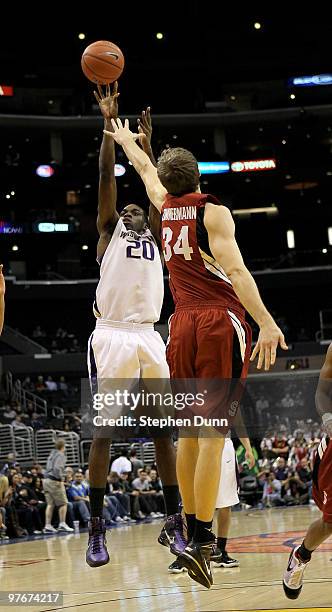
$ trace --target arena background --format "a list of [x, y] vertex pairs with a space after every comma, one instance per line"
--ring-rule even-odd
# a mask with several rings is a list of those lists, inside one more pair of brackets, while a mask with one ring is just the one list
[[[238, 243], [265, 302], [282, 329], [289, 344], [288, 354], [279, 355], [273, 374], [258, 373], [252, 364], [248, 404], [259, 425], [254, 443], [260, 455], [261, 440], [267, 433], [291, 436], [297, 428], [311, 435], [320, 429], [314, 405], [314, 388], [332, 333], [332, 67], [330, 47], [332, 26], [328, 19], [303, 13], [291, 18], [282, 12], [269, 15], [241, 9], [231, 16], [217, 2], [207, 6], [195, 1], [159, 6], [149, 2], [139, 6], [127, 17], [122, 6], [100, 8], [98, 17], [80, 9], [73, 17], [65, 15], [63, 7], [35, 7], [33, 19], [23, 7], [18, 22], [9, 7], [0, 27], [0, 256], [6, 280], [5, 326], [0, 341], [0, 465], [5, 464], [11, 452], [24, 468], [36, 461], [43, 466], [56, 436], [66, 437], [69, 465], [85, 469], [89, 442], [80, 438], [80, 380], [86, 377], [86, 344], [94, 325], [92, 303], [98, 278], [96, 218], [99, 150], [103, 123], [90, 84], [80, 70], [80, 57], [88, 43], [101, 39], [115, 41], [123, 50], [127, 64], [119, 83], [119, 116], [129, 118], [132, 126], [147, 104], [152, 108], [154, 153], [159, 154], [165, 146], [182, 146], [191, 150], [200, 162], [209, 162], [209, 174], [202, 174], [202, 191], [214, 194], [232, 210], [236, 223]], [[119, 208], [131, 202], [149, 206], [141, 183], [118, 147], [116, 154], [122, 175], [117, 178]], [[168, 317], [174, 310], [165, 271], [165, 300], [158, 328], [166, 341]], [[137, 442], [138, 453], [146, 464], [154, 461], [154, 449], [149, 439]], [[27, 427], [12, 426], [13, 419], [4, 416], [9, 404]], [[219, 173], [221, 161], [226, 172]]]

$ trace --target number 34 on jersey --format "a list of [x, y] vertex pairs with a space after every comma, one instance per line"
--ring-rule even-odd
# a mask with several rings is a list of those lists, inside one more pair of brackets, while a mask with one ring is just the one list
[[193, 248], [189, 244], [189, 225], [183, 225], [175, 243], [172, 248], [171, 244], [173, 237], [173, 230], [169, 227], [163, 227], [163, 231], [162, 235], [164, 247], [163, 253], [166, 262], [170, 260], [173, 254], [179, 255], [183, 256], [185, 260], [192, 260], [191, 254], [193, 253]]

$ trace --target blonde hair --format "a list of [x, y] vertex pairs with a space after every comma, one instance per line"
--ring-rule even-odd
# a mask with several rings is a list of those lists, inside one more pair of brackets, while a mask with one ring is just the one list
[[7, 491], [9, 487], [9, 483], [8, 479], [5, 475], [1, 475], [0, 478], [0, 501], [2, 501], [4, 497], [4, 496]]

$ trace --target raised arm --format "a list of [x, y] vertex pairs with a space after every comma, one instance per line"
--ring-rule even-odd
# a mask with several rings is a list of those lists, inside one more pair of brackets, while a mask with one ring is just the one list
[[1, 334], [3, 328], [4, 322], [5, 300], [4, 302], [5, 290], [5, 282], [3, 274], [3, 266], [4, 265], [0, 264], [0, 334]]
[[[140, 143], [143, 150], [148, 156], [155, 168], [157, 164], [153, 151], [151, 142], [152, 140], [152, 129], [151, 110], [149, 106], [145, 111], [142, 112], [141, 117], [137, 119], [138, 125], [138, 131], [141, 136]], [[161, 246], [161, 218], [159, 210], [150, 202], [149, 209], [149, 223], [151, 231], [160, 248]]]
[[329, 435], [332, 436], [332, 344], [330, 344], [326, 356], [323, 366], [321, 370], [315, 399], [316, 401], [316, 408], [323, 421], [324, 427]]
[[265, 370], [269, 369], [275, 362], [278, 343], [284, 350], [288, 349], [282, 332], [266, 308], [261, 298], [256, 284], [251, 274], [244, 264], [243, 259], [235, 238], [235, 227], [230, 211], [225, 207], [207, 203], [205, 208], [204, 223], [208, 233], [210, 249], [214, 257], [222, 267], [232, 283], [233, 289], [244, 307], [260, 327], [258, 340], [251, 356], [252, 361], [259, 352], [257, 368], [260, 369], [265, 361]]
[[[116, 209], [117, 191], [114, 168], [115, 166], [115, 148], [113, 139], [108, 138], [104, 133], [99, 156], [99, 181], [98, 204], [97, 227], [99, 235], [99, 239], [97, 247], [97, 255], [99, 261], [101, 259], [107, 247], [119, 217]], [[94, 94], [98, 103], [104, 119], [104, 130], [113, 130], [111, 120], [117, 118], [118, 108], [117, 99], [119, 95], [117, 91], [118, 86], [116, 81], [111, 95], [110, 90], [110, 86], [106, 85], [106, 94], [105, 96], [102, 89], [98, 84], [98, 94], [95, 90]]]
[[114, 139], [117, 143], [121, 145], [124, 151], [143, 181], [150, 201], [160, 212], [167, 192], [161, 183], [157, 174], [157, 169], [153, 164], [146, 153], [137, 145], [135, 141], [142, 138], [142, 134], [138, 133], [132, 133], [129, 129], [129, 123], [127, 118], [123, 127], [121, 120], [117, 118], [117, 121], [112, 120], [112, 126], [115, 131], [103, 130], [106, 134]]

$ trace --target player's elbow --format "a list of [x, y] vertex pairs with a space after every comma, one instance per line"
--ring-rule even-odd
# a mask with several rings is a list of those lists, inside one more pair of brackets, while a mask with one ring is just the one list
[[244, 265], [236, 265], [234, 266], [230, 266], [226, 268], [225, 269], [226, 274], [227, 276], [231, 281], [233, 285], [239, 284], [248, 273], [248, 271]]

